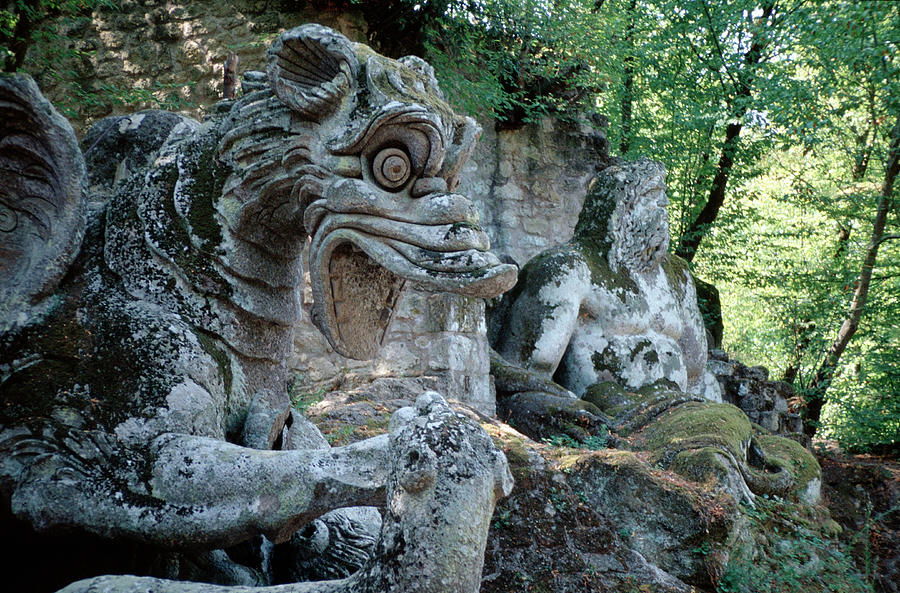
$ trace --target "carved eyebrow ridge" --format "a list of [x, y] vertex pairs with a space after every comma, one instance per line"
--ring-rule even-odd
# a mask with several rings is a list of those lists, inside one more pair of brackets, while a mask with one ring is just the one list
[[329, 143], [328, 147], [333, 153], [338, 155], [353, 154], [360, 151], [365, 143], [382, 127], [390, 123], [406, 124], [411, 126], [422, 125], [432, 128], [443, 146], [443, 135], [439, 123], [434, 121], [436, 116], [419, 105], [414, 104], [397, 111], [392, 109], [374, 118], [368, 125], [355, 135], [347, 139], [340, 139]]

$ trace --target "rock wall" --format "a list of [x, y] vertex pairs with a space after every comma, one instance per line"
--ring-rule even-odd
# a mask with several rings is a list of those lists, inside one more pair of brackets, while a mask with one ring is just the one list
[[[124, 0], [59, 25], [60, 38], [31, 47], [24, 66], [35, 78], [45, 95], [71, 119], [76, 130], [83, 133], [91, 122], [104, 116], [127, 114], [140, 109], [162, 106], [199, 119], [214, 102], [222, 98], [224, 61], [232, 51], [239, 57], [238, 71], [264, 69], [266, 47], [278, 33], [307, 22], [318, 22], [338, 30], [354, 41], [366, 41], [366, 26], [359, 13], [311, 8], [307, 2], [294, 3], [263, 0], [242, 0], [181, 2], [150, 0]], [[78, 86], [69, 82], [73, 74]]]
[[711, 349], [707, 366], [716, 376], [722, 387], [724, 401], [738, 406], [748, 417], [751, 421], [776, 434], [792, 434], [802, 438], [802, 420], [799, 414], [790, 410], [789, 401], [795, 397], [794, 389], [792, 385], [783, 381], [769, 381], [769, 370], [761, 366], [748, 367], [736, 360], [729, 359], [728, 355], [720, 349]]
[[608, 156], [608, 143], [605, 133], [607, 122], [602, 116], [594, 116], [590, 119], [569, 123], [550, 117], [517, 130], [496, 132], [491, 122], [482, 122], [484, 133], [472, 157], [464, 169], [460, 187], [476, 198], [482, 222], [490, 235], [494, 252], [508, 256], [520, 266], [542, 251], [567, 241], [571, 238], [589, 183]]

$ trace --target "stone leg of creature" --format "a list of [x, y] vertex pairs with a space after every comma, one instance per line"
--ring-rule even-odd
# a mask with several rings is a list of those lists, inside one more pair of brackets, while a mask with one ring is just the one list
[[512, 479], [506, 460], [480, 426], [463, 416], [454, 413], [439, 394], [429, 392], [419, 397], [414, 408], [404, 408], [395, 413], [390, 424], [387, 499], [387, 512], [375, 554], [358, 573], [346, 579], [284, 585], [261, 589], [249, 587], [223, 587], [127, 576], [106, 576], [77, 582], [63, 589], [63, 593], [249, 593], [253, 592], [292, 593], [360, 592], [365, 591], [434, 593], [443, 592], [474, 593], [480, 589], [483, 556], [490, 520], [496, 501], [511, 491]]
[[[242, 447], [211, 438], [167, 433], [153, 440], [144, 452], [120, 446], [110, 434], [73, 431], [72, 438], [52, 440], [43, 434], [30, 435], [21, 430], [4, 434], [6, 442], [0, 445], [13, 445], [17, 462], [28, 461], [11, 495], [11, 509], [17, 517], [28, 520], [37, 530], [76, 527], [107, 538], [123, 537], [168, 548], [186, 540], [196, 547], [223, 548], [262, 533], [274, 542], [281, 542], [309, 521], [337, 507], [377, 504], [387, 477], [388, 439], [385, 435], [340, 448], [280, 451], [264, 451]], [[123, 466], [113, 476], [102, 460], [121, 459]], [[67, 446], [78, 450], [55, 450]]]
[[740, 409], [730, 404], [709, 402], [698, 396], [683, 393], [661, 381], [630, 393], [613, 382], [598, 383], [588, 389], [584, 397], [613, 417], [611, 426], [618, 435], [628, 437], [636, 447], [650, 451], [654, 462], [697, 482], [706, 482], [712, 477], [720, 489], [752, 506], [756, 495], [796, 496], [805, 502], [814, 503], [818, 500], [821, 471], [815, 459], [802, 445], [788, 438], [767, 434], [759, 427], [754, 427]]
[[491, 349], [491, 373], [494, 379], [497, 396], [498, 416], [524, 434], [534, 439], [539, 440], [562, 434], [580, 442], [592, 436], [606, 435], [611, 422], [610, 418], [594, 405], [579, 398], [569, 391], [538, 373], [515, 365], [506, 360], [495, 351]]

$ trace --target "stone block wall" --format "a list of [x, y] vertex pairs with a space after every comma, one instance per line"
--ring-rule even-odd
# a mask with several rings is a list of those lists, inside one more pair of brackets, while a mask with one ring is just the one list
[[802, 420], [799, 414], [790, 410], [789, 403], [795, 396], [793, 386], [785, 382], [769, 380], [769, 370], [761, 366], [748, 367], [736, 360], [729, 359], [728, 355], [722, 350], [712, 348], [707, 366], [716, 376], [722, 387], [724, 401], [738, 406], [748, 417], [750, 421], [758, 424], [765, 429], [776, 434], [800, 435], [802, 431]]
[[606, 119], [597, 116], [591, 119], [565, 123], [551, 116], [517, 130], [495, 131], [493, 122], [482, 122], [484, 133], [463, 172], [460, 190], [476, 198], [483, 224], [490, 236], [493, 251], [509, 257], [521, 267], [531, 258], [550, 247], [566, 242], [571, 238], [589, 183], [608, 157], [608, 142], [605, 135]]
[[[273, 0], [243, 0], [180, 2], [152, 0], [123, 0], [113, 6], [94, 10], [91, 14], [60, 25], [60, 37], [48, 45], [37, 45], [29, 50], [25, 65], [49, 99], [70, 118], [77, 132], [82, 133], [98, 118], [162, 106], [200, 120], [214, 102], [222, 98], [224, 61], [232, 51], [239, 57], [238, 71], [264, 69], [266, 47], [280, 32], [307, 22], [317, 22], [337, 29], [354, 41], [365, 41], [366, 25], [359, 14], [309, 8], [306, 2], [280, 2]], [[69, 82], [71, 72], [75, 73], [77, 86]]]

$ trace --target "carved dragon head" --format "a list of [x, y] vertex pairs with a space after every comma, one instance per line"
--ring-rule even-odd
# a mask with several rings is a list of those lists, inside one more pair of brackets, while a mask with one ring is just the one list
[[481, 131], [473, 119], [456, 115], [443, 98], [430, 65], [418, 58], [387, 59], [329, 29], [310, 23], [282, 34], [269, 49], [266, 66], [270, 89], [248, 94], [231, 108], [231, 129], [219, 140], [218, 159], [234, 171], [223, 189], [226, 215], [237, 234], [277, 254], [280, 246], [310, 235], [309, 268], [314, 301], [313, 321], [339, 353], [355, 358], [370, 358], [378, 349], [404, 281], [412, 281], [425, 288], [479, 297], [496, 296], [514, 285], [517, 271], [490, 253], [488, 236], [479, 228], [476, 208], [468, 198], [455, 192], [461, 169]]

